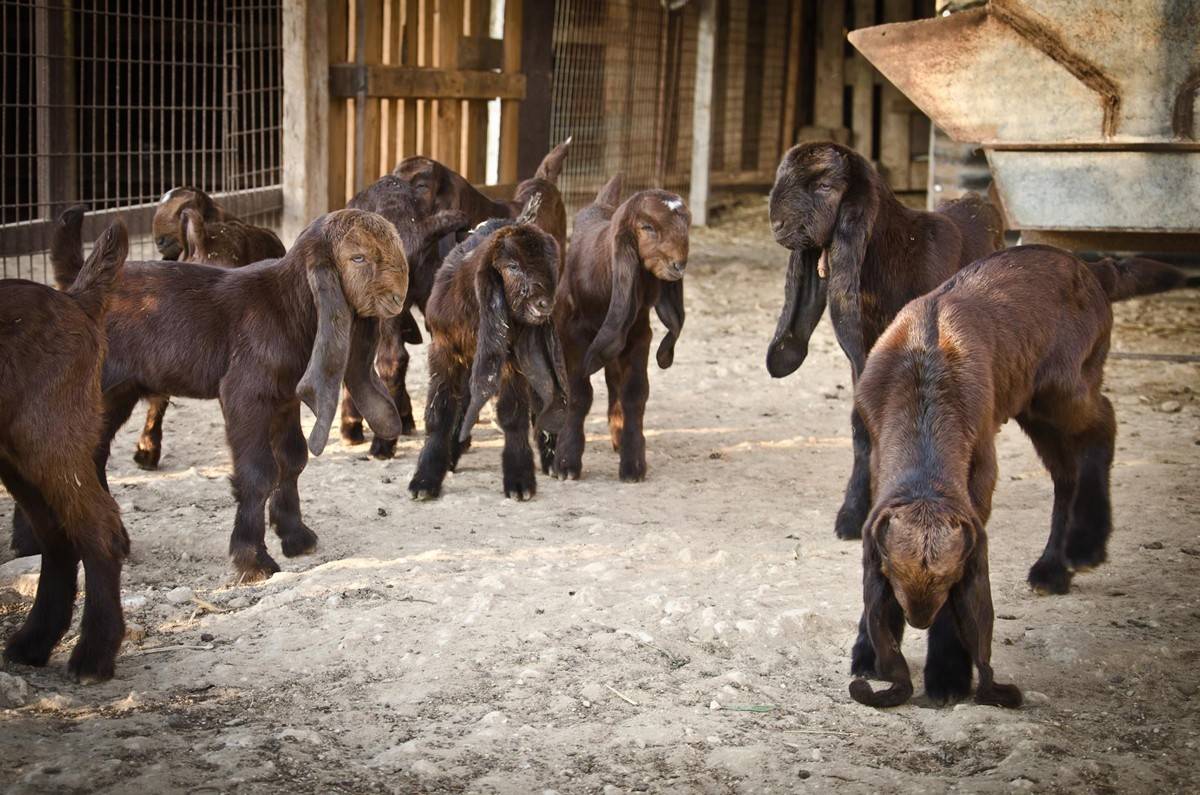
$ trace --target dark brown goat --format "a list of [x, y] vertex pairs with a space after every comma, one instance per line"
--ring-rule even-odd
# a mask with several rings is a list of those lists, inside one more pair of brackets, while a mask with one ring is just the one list
[[409, 489], [414, 499], [439, 497], [446, 471], [453, 471], [483, 404], [497, 394], [497, 418], [505, 436], [502, 460], [504, 496], [527, 501], [537, 492], [533, 456], [529, 438], [531, 412], [537, 416], [536, 431], [554, 432], [560, 428], [566, 403], [564, 366], [552, 320], [558, 274], [559, 255], [556, 240], [531, 222], [536, 213], [532, 206], [529, 215], [515, 221], [496, 219], [486, 222], [453, 250], [439, 270], [426, 314], [432, 338], [429, 355], [430, 383], [425, 419], [427, 438]]
[[622, 180], [618, 174], [601, 189], [595, 201], [577, 214], [554, 319], [564, 351], [568, 375], [569, 407], [561, 435], [539, 435], [543, 472], [553, 467], [559, 478], [579, 479], [584, 445], [583, 426], [594, 396], [589, 377], [603, 366], [609, 395], [608, 421], [612, 445], [620, 453], [619, 478], [626, 482], [642, 481], [646, 474], [643, 416], [649, 391], [647, 365], [651, 336], [649, 312], [652, 306], [668, 330], [657, 351], [658, 365], [665, 369], [673, 363], [674, 347], [685, 319], [682, 281], [688, 258], [690, 214], [680, 196], [661, 190], [642, 190], [619, 204]]
[[[770, 198], [770, 222], [777, 242], [791, 250], [785, 288], [785, 303], [766, 359], [770, 375], [779, 379], [793, 373], [806, 359], [809, 339], [828, 302], [836, 336], [851, 365], [852, 378], [856, 381], [877, 338], [904, 304], [932, 289], [962, 267], [1003, 247], [1003, 223], [994, 207], [974, 194], [944, 205], [935, 213], [906, 209], [865, 159], [848, 148], [830, 142], [796, 145], [782, 158]], [[841, 539], [859, 538], [870, 505], [869, 440], [860, 418], [852, 414], [854, 465], [834, 530]]]
[[237, 507], [230, 548], [235, 567], [244, 580], [266, 577], [279, 570], [265, 546], [264, 507], [270, 497], [269, 515], [287, 557], [311, 552], [318, 538], [302, 521], [296, 480], [308, 462], [300, 420], [300, 400], [310, 406], [317, 418], [307, 444], [314, 455], [323, 451], [344, 380], [373, 427], [386, 435], [396, 436], [401, 428], [392, 401], [373, 370], [379, 319], [393, 317], [404, 309], [408, 266], [395, 228], [378, 214], [345, 209], [323, 216], [305, 228], [286, 257], [231, 270], [184, 263], [130, 263], [115, 287], [106, 326], [110, 346], [103, 372], [105, 424], [96, 462], [102, 476], [111, 440], [140, 398], [152, 393], [220, 400], [233, 459], [232, 485]]
[[[346, 206], [379, 213], [393, 223], [399, 234], [409, 263], [441, 262], [437, 247], [441, 238], [467, 228], [466, 216], [461, 210], [447, 209], [430, 212], [411, 184], [395, 175], [385, 175], [355, 196]], [[419, 344], [423, 338], [411, 312], [416, 293], [428, 294], [427, 290], [414, 290], [414, 281], [432, 280], [432, 276], [413, 266], [410, 270], [410, 287], [404, 312], [380, 324], [381, 336], [376, 366], [395, 403], [401, 419], [401, 432], [407, 436], [415, 431], [412, 404], [404, 384], [408, 361], [405, 343]], [[343, 397], [341, 416], [341, 436], [347, 443], [358, 444], [365, 441], [361, 417], [348, 392]], [[370, 453], [377, 458], [392, 458], [397, 440], [375, 434]], [[424, 298], [419, 305], [424, 310]]]
[[223, 267], [237, 267], [268, 259], [276, 259], [285, 255], [285, 248], [271, 230], [250, 225], [231, 217], [223, 221], [205, 221], [199, 211], [191, 207], [185, 207], [181, 212], [181, 221], [184, 244], [179, 261]]
[[230, 243], [223, 245], [225, 261], [210, 264], [238, 265], [284, 256], [284, 247], [272, 230], [243, 223], [205, 192], [197, 188], [184, 186], [168, 190], [160, 200], [152, 221], [152, 233], [157, 247], [164, 260], [176, 260], [183, 253], [187, 237], [183, 224], [183, 210], [192, 209], [207, 224], [229, 222], [239, 224], [243, 227], [231, 235]]
[[1016, 686], [995, 684], [990, 663], [993, 612], [988, 574], [986, 523], [998, 474], [994, 438], [1005, 421], [1014, 417], [1030, 438], [1054, 481], [1055, 495], [1049, 542], [1028, 577], [1038, 591], [1067, 592], [1072, 570], [1081, 571], [1103, 563], [1112, 526], [1109, 481], [1116, 430], [1115, 412], [1100, 390], [1112, 323], [1111, 301], [1181, 286], [1185, 279], [1176, 269], [1150, 260], [1104, 261], [1089, 266], [1067, 252], [1046, 246], [1023, 246], [996, 253], [964, 269], [937, 289], [905, 306], [878, 340], [857, 383], [856, 406], [870, 435], [873, 506], [864, 530], [864, 612], [853, 654], [852, 673], [885, 679], [892, 687], [875, 693], [863, 678], [853, 682], [850, 695], [863, 704], [891, 707], [906, 701], [914, 689], [900, 647], [904, 623], [929, 630], [925, 683], [928, 695], [938, 702], [961, 699], [970, 691], [973, 664], [979, 674], [976, 702], [1014, 708], [1022, 702]]
[[78, 563], [84, 563], [86, 596], [79, 640], [69, 659], [68, 669], [81, 680], [110, 679], [124, 630], [120, 597], [120, 572], [130, 546], [117, 505], [98, 480], [92, 456], [101, 434], [102, 419], [100, 378], [106, 343], [103, 326], [111, 284], [123, 266], [128, 248], [126, 228], [118, 221], [102, 234], [74, 283], [61, 292], [24, 280], [0, 280], [0, 479], [32, 522], [33, 546], [43, 555], [36, 598], [26, 622], [8, 641], [3, 655], [7, 661], [42, 667], [70, 625], [76, 595]]
[[[413, 186], [423, 211], [417, 217], [427, 216], [440, 211], [458, 210], [465, 215], [468, 228], [493, 218], [516, 218], [534, 195], [540, 194], [541, 200], [534, 224], [557, 239], [561, 258], [566, 242], [566, 208], [555, 184], [572, 141], [568, 139], [548, 152], [533, 177], [518, 184], [513, 201], [494, 201], [480, 192], [462, 176], [440, 163], [427, 157], [409, 157], [400, 162], [392, 174]], [[425, 251], [420, 259], [411, 259], [410, 306], [416, 306], [423, 313], [432, 290], [437, 270], [457, 241], [448, 235], [436, 247]], [[408, 364], [408, 354], [403, 344], [392, 347], [384, 344], [378, 365], [390, 391], [396, 396], [398, 406], [412, 406], [404, 382]], [[341, 432], [346, 443], [355, 444], [364, 441], [361, 422], [350, 406], [344, 404]], [[381, 439], [377, 433], [371, 447], [371, 456], [387, 459], [394, 454], [396, 439]], [[410, 317], [404, 321], [406, 330], [402, 342], [420, 342], [420, 332]], [[416, 430], [410, 407], [409, 414], [401, 414], [406, 434]]]

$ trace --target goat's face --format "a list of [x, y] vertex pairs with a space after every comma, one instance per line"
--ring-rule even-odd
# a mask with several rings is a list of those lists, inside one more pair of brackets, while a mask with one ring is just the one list
[[503, 282], [506, 303], [513, 319], [527, 325], [540, 325], [546, 323], [552, 315], [556, 291], [558, 252], [555, 239], [532, 224], [519, 223], [504, 227], [494, 233], [483, 255], [489, 258], [488, 266], [496, 270]]
[[446, 168], [436, 161], [425, 157], [409, 157], [401, 161], [392, 173], [411, 185], [415, 193], [422, 215], [428, 215], [439, 209], [452, 209], [445, 201], [442, 194], [447, 190]]
[[871, 531], [871, 538], [879, 555], [881, 572], [888, 580], [909, 624], [917, 629], [926, 629], [931, 625], [950, 594], [952, 588], [963, 579], [966, 563], [974, 547], [975, 525], [971, 518], [921, 502], [889, 508]]
[[376, 213], [360, 210], [347, 209], [333, 212], [327, 216], [326, 233], [341, 280], [342, 288], [347, 301], [358, 315], [370, 317], [393, 317], [403, 310], [408, 288], [409, 268], [398, 233], [391, 223]]
[[772, 231], [777, 242], [786, 248], [796, 250], [829, 247], [842, 198], [850, 188], [849, 163], [837, 144], [829, 143], [812, 143], [795, 146], [785, 154], [778, 168], [775, 182], [770, 193], [769, 215]]
[[639, 257], [645, 268], [661, 280], [670, 282], [682, 279], [688, 262], [689, 244], [690, 212], [681, 198], [675, 194], [659, 190], [648, 190], [636, 194], [627, 201], [622, 222], [628, 231], [634, 235]]
[[199, 189], [188, 187], [176, 187], [166, 192], [159, 201], [152, 222], [152, 233], [156, 247], [163, 258], [169, 260], [177, 259], [184, 250], [184, 234], [181, 217], [185, 209], [195, 210], [203, 219], [209, 219], [213, 216], [216, 205], [208, 195]]

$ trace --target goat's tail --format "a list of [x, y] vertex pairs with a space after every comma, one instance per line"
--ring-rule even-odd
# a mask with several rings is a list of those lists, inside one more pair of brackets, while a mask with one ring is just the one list
[[98, 321], [102, 319], [107, 306], [107, 300], [110, 289], [123, 267], [128, 253], [128, 232], [123, 221], [118, 219], [109, 225], [96, 241], [91, 254], [83, 264], [67, 292], [75, 298], [86, 313]]
[[79, 205], [66, 209], [54, 224], [49, 254], [57, 288], [64, 291], [70, 287], [84, 265], [82, 231], [83, 220], [86, 207]]
[[1200, 277], [1189, 277], [1181, 270], [1168, 264], [1146, 258], [1135, 257], [1118, 260], [1107, 258], [1088, 264], [1091, 271], [1097, 278], [1111, 301], [1119, 301], [1139, 296], [1164, 292], [1183, 287], [1200, 287]]

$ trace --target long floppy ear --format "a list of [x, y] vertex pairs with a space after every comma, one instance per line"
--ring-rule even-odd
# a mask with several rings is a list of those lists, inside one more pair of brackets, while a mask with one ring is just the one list
[[307, 275], [317, 314], [317, 329], [308, 366], [297, 386], [296, 394], [314, 413], [316, 420], [308, 439], [308, 446], [313, 455], [320, 455], [326, 444], [338, 402], [350, 355], [350, 342], [354, 313], [344, 295], [337, 267], [334, 262], [332, 250], [320, 230], [310, 226], [297, 242], [296, 248], [307, 246]]
[[805, 249], [790, 253], [785, 286], [785, 301], [774, 336], [768, 350], [766, 362], [771, 377], [782, 378], [799, 368], [806, 358], [811, 335], [825, 310], [828, 282], [818, 274], [818, 264], [821, 254], [821, 249]]
[[184, 208], [180, 214], [182, 250], [179, 259], [183, 262], [203, 262], [207, 254], [206, 237], [206, 230], [203, 218], [200, 212], [192, 208]]
[[610, 302], [604, 322], [587, 350], [584, 363], [585, 371], [589, 376], [599, 370], [604, 363], [615, 358], [625, 346], [628, 333], [632, 326], [640, 306], [640, 278], [641, 262], [634, 233], [625, 222], [624, 213], [620, 213], [612, 219], [610, 231], [612, 235], [611, 288]]
[[615, 208], [620, 204], [620, 196], [623, 185], [623, 173], [618, 173], [613, 176], [599, 191], [594, 202], [595, 204]]
[[513, 346], [513, 354], [519, 368], [531, 387], [534, 396], [535, 430], [559, 433], [564, 425], [567, 409], [567, 381], [565, 361], [553, 322], [548, 322], [536, 327], [524, 327]]
[[387, 389], [376, 372], [375, 361], [379, 338], [379, 319], [372, 317], [356, 317], [352, 323], [349, 353], [344, 375], [344, 382], [360, 413], [379, 437], [386, 439], [398, 438], [402, 430], [402, 423], [394, 403]]
[[850, 186], [840, 204], [837, 219], [829, 247], [829, 298], [831, 317], [838, 342], [852, 364], [852, 375], [855, 382], [865, 366], [866, 353], [862, 329], [861, 306], [861, 279], [862, 267], [878, 210], [879, 203], [877, 177], [866, 162], [852, 155], [849, 159], [850, 171]]
[[683, 280], [661, 283], [659, 297], [655, 305], [657, 315], [668, 331], [660, 343], [655, 357], [661, 370], [669, 368], [673, 362], [675, 345], [680, 335], [685, 318], [683, 294]]
[[422, 237], [426, 240], [438, 239], [449, 234], [468, 229], [470, 225], [466, 215], [460, 210], [452, 209], [439, 211], [421, 221], [419, 226]]
[[508, 354], [510, 325], [507, 302], [502, 279], [497, 271], [490, 265], [490, 252], [479, 251], [475, 256], [486, 257], [487, 264], [481, 266], [476, 279], [476, 293], [479, 310], [479, 325], [477, 331], [477, 344], [470, 377], [470, 402], [461, 424], [459, 437], [463, 442], [468, 438], [483, 406], [499, 389], [500, 371]]
[[535, 178], [544, 179], [555, 184], [561, 172], [564, 160], [568, 153], [573, 136], [569, 136], [566, 140], [556, 146], [544, 157], [535, 173]]

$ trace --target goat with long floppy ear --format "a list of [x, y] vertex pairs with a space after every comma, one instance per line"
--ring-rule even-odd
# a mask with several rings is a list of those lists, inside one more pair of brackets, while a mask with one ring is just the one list
[[609, 388], [609, 427], [613, 445], [621, 453], [620, 479], [634, 483], [645, 478], [645, 443], [642, 425], [649, 385], [646, 371], [651, 339], [649, 311], [652, 305], [668, 330], [657, 351], [658, 365], [665, 369], [673, 363], [675, 345], [685, 320], [682, 281], [687, 262], [690, 214], [681, 198], [662, 190], [641, 191], [620, 203], [621, 175], [614, 176], [600, 189], [593, 203], [578, 213], [555, 318], [568, 372], [570, 402], [560, 438], [549, 435], [539, 439], [544, 472], [553, 467], [560, 478], [579, 478], [584, 444], [583, 426], [592, 398], [589, 376], [604, 367]]
[[534, 496], [536, 483], [529, 437], [531, 413], [535, 414], [536, 429], [558, 430], [565, 406], [565, 368], [551, 318], [555, 297], [559, 254], [556, 240], [531, 222], [539, 210], [536, 195], [516, 221], [494, 219], [483, 224], [451, 252], [441, 270], [426, 308], [431, 336], [430, 365], [431, 381], [426, 413], [427, 438], [409, 489], [414, 498], [438, 497], [446, 472], [453, 470], [484, 404], [497, 396], [497, 420], [506, 434], [502, 462], [505, 495], [521, 500]]
[[[770, 375], [783, 378], [798, 369], [806, 359], [810, 337], [828, 305], [836, 336], [851, 366], [852, 379], [857, 381], [875, 340], [903, 305], [942, 283], [957, 270], [1003, 246], [1003, 224], [997, 210], [981, 197], [970, 195], [938, 207], [937, 213], [912, 210], [902, 206], [867, 160], [853, 150], [831, 142], [813, 142], [792, 147], [781, 160], [770, 196], [770, 226], [778, 243], [790, 250], [784, 304], [765, 360]], [[835, 528], [840, 538], [858, 538], [870, 506], [869, 443], [861, 418], [852, 415], [854, 466]]]

